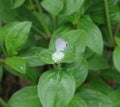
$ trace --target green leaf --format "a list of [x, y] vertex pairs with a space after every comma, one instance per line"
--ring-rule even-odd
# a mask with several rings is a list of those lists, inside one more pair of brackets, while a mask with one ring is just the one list
[[105, 69], [109, 68], [109, 66], [107, 62], [103, 57], [98, 55], [95, 55], [91, 57], [88, 59], [88, 67], [90, 70], [94, 70]]
[[41, 58], [41, 60], [47, 64], [54, 64], [54, 60], [53, 62], [52, 57], [53, 51], [52, 51], [48, 49], [44, 49], [40, 54]]
[[[16, 9], [12, 9], [10, 3], [11, 5], [11, 0], [3, 0], [5, 1], [1, 0], [0, 1], [0, 21], [2, 22], [6, 22], [8, 24], [9, 22], [22, 21], [29, 21], [33, 22], [32, 27], [32, 31], [34, 31], [34, 34], [39, 34], [39, 32], [36, 28], [36, 27], [40, 29], [44, 32], [43, 28], [42, 27], [41, 23], [39, 23], [39, 21], [36, 17], [26, 6], [27, 2], [30, 7], [29, 2], [29, 0], [26, 0], [25, 5], [22, 6]], [[33, 7], [32, 10], [34, 7], [33, 5]]]
[[65, 106], [69, 103], [73, 96], [75, 91], [75, 82], [74, 78], [70, 75], [65, 73], [66, 72], [59, 71], [55, 71], [53, 72], [49, 71], [45, 73], [44, 73], [40, 78], [38, 85], [38, 92], [40, 100], [43, 106], [44, 107], [61, 107], [62, 104], [62, 107], [67, 107]]
[[25, 1], [26, 0], [11, 0], [12, 9], [13, 8], [17, 8], [21, 6]]
[[65, 0], [64, 3], [65, 3], [63, 12], [61, 14], [65, 15], [69, 15], [79, 10], [80, 9], [84, 2], [84, 0]]
[[117, 46], [114, 51], [113, 56], [113, 57], [114, 64], [116, 68], [120, 73], [120, 47]]
[[120, 38], [118, 37], [116, 37], [115, 40], [117, 45], [120, 47]]
[[[93, 90], [101, 92], [105, 94], [108, 94], [109, 92], [111, 92], [112, 88], [106, 83], [106, 81], [104, 81], [98, 75], [94, 75], [90, 77], [90, 75], [88, 76], [89, 79], [87, 79], [89, 81], [86, 84], [85, 83], [83, 87], [88, 89], [93, 89]], [[94, 72], [95, 73], [95, 72]], [[94, 77], [93, 77], [94, 76]], [[95, 76], [96, 76], [96, 77]], [[94, 77], [95, 77], [95, 78]]]
[[8, 24], [6, 24], [6, 25], [1, 27], [0, 30], [0, 37], [1, 39], [0, 40], [1, 44], [5, 42], [6, 34], [11, 27], [12, 26], [16, 25], [18, 22], [12, 22]]
[[118, 84], [120, 84], [120, 74], [117, 70], [107, 69], [109, 70], [105, 70], [105, 71], [101, 73], [101, 76], [104, 80], [109, 82], [112, 81]]
[[115, 5], [115, 6], [110, 7], [109, 11], [110, 9], [110, 15], [111, 23], [115, 24], [120, 22], [120, 6], [119, 5]]
[[[86, 0], [85, 3], [85, 11], [86, 9], [85, 13], [89, 14], [89, 12], [91, 17], [96, 23], [101, 24], [106, 24], [106, 19], [105, 21], [106, 17], [104, 11], [104, 5], [103, 7], [104, 3], [102, 0], [96, 0], [92, 1]], [[108, 4], [110, 17], [111, 23], [115, 24], [119, 22], [120, 20], [120, 8], [118, 2], [118, 0], [108, 0]]]
[[68, 64], [67, 69], [68, 73], [72, 74], [74, 76], [76, 83], [76, 87], [78, 87], [86, 80], [88, 72], [87, 62], [84, 60], [81, 61], [72, 63], [73, 64]]
[[65, 52], [65, 55], [61, 62], [66, 63], [72, 63], [75, 59], [75, 54], [71, 52]]
[[63, 8], [63, 4], [62, 0], [51, 0], [53, 1], [49, 0], [43, 0], [41, 4], [47, 11], [55, 15], [58, 15], [61, 11]]
[[7, 52], [9, 56], [12, 56], [17, 54], [17, 50], [20, 50], [24, 45], [25, 44], [28, 37], [28, 33], [30, 32], [31, 24], [31, 22], [29, 22], [25, 21], [27, 22], [22, 22], [11, 24], [11, 27], [9, 24], [7, 28], [6, 26], [5, 33], [6, 37], [5, 38], [5, 44]]
[[68, 47], [66, 48], [66, 52], [69, 51], [67, 52], [71, 51], [69, 52], [75, 52], [75, 54], [78, 58], [80, 55], [80, 54], [84, 52], [87, 42], [88, 37], [86, 32], [83, 30], [72, 30], [70, 31], [69, 31], [60, 36], [62, 38], [67, 42], [68, 42]]
[[10, 107], [42, 107], [40, 103], [37, 91], [37, 87], [35, 86], [31, 86], [24, 88], [18, 91], [14, 94], [13, 95], [9, 100], [8, 105], [9, 103]]
[[3, 28], [1, 26], [0, 31], [0, 46], [1, 44], [4, 40], [5, 36], [3, 32]]
[[43, 62], [44, 61], [40, 58], [43, 57], [39, 54], [44, 50], [44, 48], [38, 47], [31, 47], [33, 48], [29, 49], [23, 53], [21, 54], [23, 55], [21, 55], [24, 60], [26, 61], [29, 66], [34, 66], [32, 67], [36, 66], [40, 66], [45, 64], [47, 63]]
[[8, 64], [6, 65], [10, 67], [17, 72], [23, 74], [25, 74], [26, 70], [26, 63], [24, 59], [20, 57], [10, 57], [12, 58], [7, 58], [5, 61], [6, 64]]
[[82, 98], [83, 96], [83, 99], [87, 102], [88, 106], [89, 107], [112, 107], [112, 102], [109, 97], [108, 97], [101, 93], [93, 90], [87, 89], [83, 89], [83, 90], [79, 92], [79, 94]]
[[113, 107], [120, 107], [120, 100], [119, 102], [120, 96], [120, 89], [112, 91], [108, 94], [108, 95], [110, 99], [111, 99], [113, 103]]
[[67, 106], [68, 107], [88, 107], [87, 104], [80, 96], [77, 95], [76, 94]]
[[83, 13], [83, 11], [82, 10], [84, 9], [80, 10], [76, 12], [69, 15], [66, 15], [60, 16], [63, 21], [71, 23], [74, 25], [76, 25], [79, 21], [80, 18]]
[[[85, 9], [86, 7], [88, 12], [89, 12], [102, 9], [105, 8], [103, 7], [104, 3], [104, 2], [100, 0], [92, 0], [94, 1], [85, 0]], [[119, 0], [109, 0], [108, 3], [109, 7], [113, 6], [117, 4]]]
[[1, 81], [3, 74], [3, 69], [1, 65], [0, 66], [0, 81]]
[[89, 16], [84, 16], [81, 20], [80, 18], [80, 22], [79, 22], [77, 27], [79, 28], [77, 29], [82, 29], [86, 30], [87, 34], [88, 32], [88, 37], [87, 46], [92, 50], [98, 54], [100, 54], [101, 55], [103, 51], [103, 41], [101, 32], [98, 27], [94, 24]]
[[84, 57], [85, 59], [89, 59], [90, 58], [95, 54], [92, 50], [87, 47], [85, 50]]
[[11, 4], [10, 6], [11, 2], [10, 4], [11, 0], [3, 0], [5, 1], [1, 0], [0, 1], [0, 21], [6, 21], [4, 22], [14, 21], [16, 19], [14, 14], [16, 14], [16, 11], [12, 9], [11, 8]]
[[91, 16], [92, 20], [98, 24], [105, 24], [105, 20], [106, 22], [105, 17], [104, 12], [103, 14], [104, 10], [103, 12], [101, 11], [97, 10], [91, 14]]
[[31, 67], [27, 66], [26, 71], [26, 73], [22, 75], [25, 79], [26, 79], [32, 84], [36, 84], [38, 81], [38, 79], [41, 74], [41, 70], [34, 67]]

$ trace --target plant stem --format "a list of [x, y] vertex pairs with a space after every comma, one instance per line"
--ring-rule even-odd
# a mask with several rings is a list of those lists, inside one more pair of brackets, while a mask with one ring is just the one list
[[52, 35], [51, 34], [46, 24], [44, 19], [44, 15], [40, 6], [40, 4], [39, 0], [35, 0], [37, 8], [38, 8], [39, 14], [37, 15], [36, 13], [36, 15], [43, 27], [47, 35], [48, 36]]
[[105, 12], [107, 24], [109, 35], [109, 40], [110, 38], [109, 42], [110, 42], [113, 47], [114, 45], [114, 38], [113, 37], [111, 24], [110, 19], [109, 13], [108, 0], [104, 0]]
[[5, 107], [9, 107], [7, 103], [1, 98], [0, 99], [0, 106]]
[[61, 63], [58, 63], [58, 69], [61, 70]]
[[120, 29], [120, 23], [118, 23], [116, 27], [115, 34], [114, 32], [114, 37], [116, 37], [117, 36]]
[[30, 5], [33, 6], [32, 0], [29, 0]]
[[40, 4], [39, 0], [35, 0], [37, 7], [41, 15], [43, 15], [43, 14]]
[[53, 33], [56, 29], [57, 21], [57, 17], [53, 15], [52, 14], [53, 24]]
[[37, 27], [33, 25], [34, 26], [32, 26], [35, 31], [36, 31], [46, 39], [46, 35], [43, 33], [45, 32], [43, 32], [37, 28]]
[[3, 45], [3, 43], [1, 47], [2, 47], [2, 50], [5, 56], [7, 56], [6, 50], [5, 49]]
[[[34, 8], [34, 14], [37, 18], [45, 31], [48, 37], [49, 36], [51, 35], [51, 34], [44, 20], [44, 15], [40, 6], [39, 0], [35, 0], [36, 5], [39, 12], [40, 13], [36, 12], [36, 8]], [[41, 33], [46, 39], [45, 35], [46, 37], [45, 33], [44, 35], [43, 32], [39, 30], [34, 27], [35, 30], [39, 31], [40, 35]], [[32, 0], [29, 0], [30, 5], [33, 6], [33, 4]]]

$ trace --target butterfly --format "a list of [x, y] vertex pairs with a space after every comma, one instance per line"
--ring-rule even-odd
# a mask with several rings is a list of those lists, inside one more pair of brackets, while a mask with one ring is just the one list
[[56, 41], [55, 45], [56, 47], [56, 51], [64, 51], [65, 49], [68, 45], [68, 44], [65, 40], [61, 38], [57, 38]]

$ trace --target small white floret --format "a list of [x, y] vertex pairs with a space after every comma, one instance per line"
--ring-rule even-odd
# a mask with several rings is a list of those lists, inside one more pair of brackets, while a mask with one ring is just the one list
[[55, 51], [52, 55], [52, 60], [56, 63], [60, 62], [64, 57], [65, 55], [63, 52], [59, 51]]

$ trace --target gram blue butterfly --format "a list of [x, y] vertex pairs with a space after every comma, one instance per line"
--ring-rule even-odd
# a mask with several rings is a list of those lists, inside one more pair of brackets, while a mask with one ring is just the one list
[[57, 38], [56, 40], [55, 47], [56, 45], [56, 50], [59, 51], [64, 51], [64, 50], [68, 45], [68, 44], [65, 40], [61, 38]]

